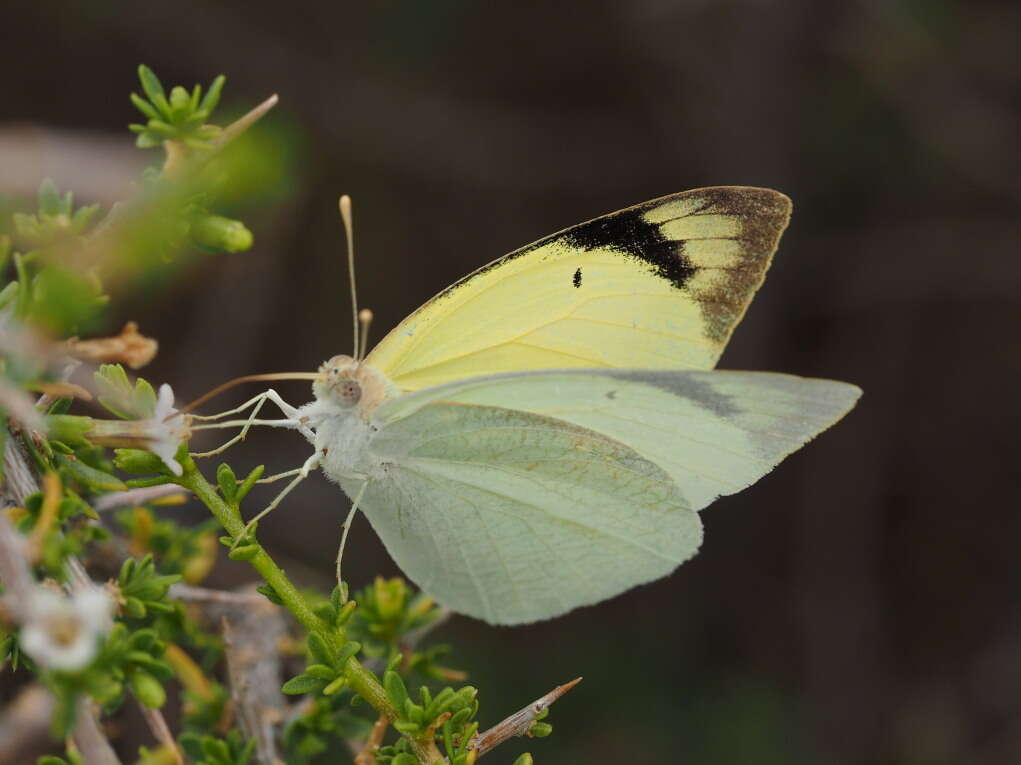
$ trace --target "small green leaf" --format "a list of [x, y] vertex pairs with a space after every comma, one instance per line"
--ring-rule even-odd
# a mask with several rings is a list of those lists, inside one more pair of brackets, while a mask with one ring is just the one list
[[[147, 101], [134, 93], [130, 93], [130, 97], [131, 101], [137, 109], [143, 113], [148, 119], [159, 119], [161, 114]], [[141, 130], [144, 130], [144, 126], [137, 125]]]
[[147, 707], [155, 709], [163, 706], [166, 701], [166, 693], [159, 681], [147, 672], [140, 670], [134, 670], [129, 679], [132, 689], [139, 701]]
[[342, 665], [334, 663], [334, 657], [324, 639], [318, 634], [314, 632], [310, 632], [307, 638], [307, 647], [310, 655], [315, 662], [332, 667]]
[[326, 682], [331, 682], [336, 678], [337, 674], [335, 669], [325, 664], [311, 664], [306, 667], [304, 674], [320, 679]]
[[256, 587], [257, 591], [265, 596], [268, 600], [276, 605], [285, 605], [274, 589], [268, 584], [264, 584]]
[[299, 695], [318, 691], [326, 685], [321, 679], [305, 674], [301, 674], [292, 678], [285, 683], [281, 689], [282, 693], [289, 695]]
[[217, 482], [224, 500], [229, 504], [234, 504], [238, 486], [236, 477], [230, 466], [223, 462], [218, 468], [216, 474]]
[[543, 738], [548, 736], [552, 733], [553, 727], [551, 724], [544, 722], [536, 721], [531, 724], [526, 734], [527, 736], [535, 738]]
[[406, 687], [403, 680], [397, 672], [388, 669], [384, 674], [383, 683], [386, 694], [392, 705], [399, 710], [403, 710], [409, 699]]
[[189, 232], [190, 240], [199, 248], [215, 253], [225, 252], [232, 253], [242, 252], [251, 248], [254, 240], [252, 233], [242, 222], [217, 215], [205, 215], [195, 219], [192, 223]]
[[339, 692], [346, 686], [348, 681], [346, 677], [340, 676], [327, 685], [322, 691], [324, 696], [331, 696]]
[[135, 449], [118, 448], [114, 450], [114, 463], [117, 468], [132, 474], [144, 474], [158, 472], [167, 472], [167, 468], [161, 459], [156, 455], [146, 451]]
[[228, 553], [228, 557], [232, 560], [243, 561], [250, 561], [259, 554], [262, 548], [257, 544], [251, 544], [249, 545], [243, 545], [235, 548]]
[[265, 469], [265, 465], [259, 465], [251, 471], [238, 488], [235, 495], [235, 502], [240, 503], [262, 475]]
[[199, 109], [209, 115], [214, 111], [219, 102], [222, 91], [226, 80], [225, 76], [221, 74], [214, 79], [200, 105]]
[[514, 761], [513, 765], [534, 765], [534, 760], [531, 754], [526, 752], [521, 755]]
[[87, 465], [73, 456], [67, 456], [60, 454], [54, 454], [54, 460], [58, 466], [67, 470], [74, 479], [85, 485], [91, 490], [100, 492], [107, 491], [122, 491], [127, 489], [125, 483], [116, 477]]
[[153, 104], [165, 115], [169, 115], [170, 110], [170, 106], [166, 98], [163, 87], [160, 81], [153, 71], [148, 67], [144, 65], [140, 65], [138, 69], [139, 80], [146, 95]]

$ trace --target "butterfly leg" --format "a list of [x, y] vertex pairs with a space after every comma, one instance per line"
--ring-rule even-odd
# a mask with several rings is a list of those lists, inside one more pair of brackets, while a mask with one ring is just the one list
[[[208, 457], [221, 453], [240, 441], [245, 439], [250, 428], [255, 425], [296, 429], [309, 440], [314, 439], [314, 433], [301, 419], [299, 410], [286, 402], [273, 389], [268, 389], [238, 407], [212, 415], [192, 415], [192, 419], [215, 424], [193, 426], [192, 430], [242, 427], [240, 433], [217, 448], [206, 452], [191, 453], [191, 457]], [[276, 404], [286, 416], [287, 420], [257, 420], [257, 415], [267, 400]], [[242, 412], [252, 406], [252, 411], [247, 420], [240, 421], [214, 422], [225, 417]]]
[[342, 535], [338, 550], [336, 561], [336, 576], [338, 587], [344, 592], [342, 576], [342, 560], [349, 531], [363, 495], [368, 485], [367, 476], [352, 503], [351, 508], [342, 526]]
[[319, 467], [319, 453], [313, 453], [300, 468], [294, 471], [289, 471], [285, 474], [280, 474], [274, 478], [284, 477], [289, 474], [295, 476], [274, 499], [248, 523], [242, 533], [235, 538], [234, 547], [244, 538], [249, 536], [252, 532], [256, 523], [275, 509], [288, 494], [315, 469]]

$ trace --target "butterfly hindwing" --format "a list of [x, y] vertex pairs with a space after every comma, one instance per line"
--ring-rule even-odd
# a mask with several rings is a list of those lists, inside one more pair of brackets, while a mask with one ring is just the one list
[[698, 515], [684, 506], [683, 500], [667, 473], [620, 442], [554, 418], [498, 407], [435, 401], [382, 429], [369, 448], [386, 460], [385, 476], [369, 482], [360, 505], [400, 568], [427, 593], [454, 610], [500, 625], [542, 620], [612, 596], [634, 585], [664, 576], [696, 552], [702, 538]]
[[732, 494], [754, 483], [786, 457], [840, 419], [854, 404], [862, 392], [856, 386], [836, 381], [811, 379], [776, 373], [730, 371], [564, 370], [514, 373], [481, 377], [430, 388], [387, 402], [375, 414], [379, 423], [405, 418], [433, 401], [455, 401], [464, 405], [500, 406], [540, 415], [594, 431], [626, 445], [664, 470], [676, 485], [688, 509], [700, 510], [719, 496]]
[[367, 448], [387, 465], [384, 477], [370, 482], [361, 506], [398, 564], [422, 589], [454, 609], [496, 623], [516, 623], [553, 617], [572, 608], [601, 600], [666, 574], [697, 551], [702, 532], [695, 513], [719, 495], [735, 492], [757, 480], [786, 456], [842, 417], [861, 393], [849, 384], [766, 373], [614, 370], [558, 371], [490, 375], [438, 386], [389, 400], [373, 413], [376, 434]]
[[408, 391], [477, 375], [530, 369], [585, 368], [711, 369], [762, 281], [790, 214], [790, 199], [776, 191], [746, 187], [715, 187], [679, 193], [626, 209], [562, 231], [490, 263], [440, 293], [399, 324], [369, 355], [366, 362], [387, 375], [399, 388]]

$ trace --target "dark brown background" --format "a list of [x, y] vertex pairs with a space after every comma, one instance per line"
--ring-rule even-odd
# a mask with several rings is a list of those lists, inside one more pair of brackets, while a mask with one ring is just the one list
[[[554, 737], [528, 746], [544, 763], [1004, 763], [1021, 761], [1021, 588], [1018, 454], [1021, 290], [1019, 255], [1021, 7], [1008, 3], [907, 0], [797, 1], [410, 2], [300, 3], [182, 0], [130, 3], [6, 4], [0, 80], [0, 193], [23, 194], [46, 173], [87, 200], [114, 201], [147, 156], [133, 150], [123, 125], [136, 119], [126, 98], [141, 60], [167, 80], [188, 85], [227, 73], [227, 107], [236, 111], [278, 91], [282, 103], [261, 129], [276, 138], [285, 172], [257, 208], [244, 211], [258, 239], [249, 254], [211, 259], [155, 293], [121, 297], [120, 318], [134, 318], [163, 345], [147, 377], [171, 382], [183, 399], [231, 376], [256, 371], [307, 369], [352, 346], [335, 195], [355, 195], [362, 302], [377, 311], [377, 337], [434, 292], [493, 257], [566, 225], [655, 196], [701, 185], [752, 184], [780, 188], [795, 200], [795, 215], [769, 279], [723, 359], [724, 367], [778, 370], [854, 381], [867, 391], [855, 413], [758, 485], [707, 510], [703, 553], [673, 576], [605, 604], [531, 628], [496, 629], [458, 618], [443, 630], [484, 694], [483, 722], [491, 722], [560, 682], [582, 674], [587, 681], [553, 712]], [[346, 502], [333, 486], [316, 476], [264, 525], [264, 537], [300, 582], [326, 585]], [[233, 454], [234, 465], [295, 466], [308, 449], [289, 433], [264, 433]], [[362, 520], [348, 552], [348, 572], [357, 584], [394, 567]], [[308, 395], [303, 385], [280, 387], [296, 403]], [[223, 566], [222, 582], [245, 573], [239, 565]]]

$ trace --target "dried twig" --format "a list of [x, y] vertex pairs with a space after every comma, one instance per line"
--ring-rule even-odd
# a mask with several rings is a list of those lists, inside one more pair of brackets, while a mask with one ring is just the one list
[[170, 593], [171, 598], [185, 602], [212, 604], [224, 606], [245, 607], [260, 607], [268, 603], [264, 595], [253, 592], [238, 592], [203, 588], [179, 583], [171, 586]]
[[356, 755], [354, 759], [354, 765], [376, 765], [376, 753], [380, 747], [391, 721], [386, 715], [380, 715], [374, 724], [370, 733], [366, 739], [362, 748]]
[[78, 702], [75, 725], [72, 736], [75, 744], [87, 765], [122, 765], [101, 728], [94, 704], [90, 697], [82, 696]]
[[[7, 604], [16, 620], [22, 618], [35, 585], [28, 562], [26, 545], [11, 524], [5, 513], [0, 512], [0, 575], [8, 593]], [[79, 699], [75, 726], [71, 736], [88, 765], [121, 765], [102, 730], [91, 699], [87, 695]], [[27, 496], [39, 490], [39, 485], [18, 439], [7, 437], [5, 447], [4, 494], [23, 506]], [[92, 583], [79, 560], [73, 557], [68, 560], [71, 577], [77, 584]]]
[[167, 750], [173, 755], [175, 765], [184, 765], [184, 758], [164, 717], [160, 710], [149, 708], [136, 697], [136, 702], [140, 711], [155, 739]]
[[45, 424], [41, 415], [35, 407], [35, 401], [20, 388], [0, 378], [0, 404], [13, 420], [17, 422], [20, 427], [38, 431], [44, 430]]
[[278, 94], [273, 94], [268, 98], [233, 123], [227, 126], [216, 140], [216, 150], [220, 150], [247, 130], [266, 114], [279, 102]]
[[29, 751], [47, 742], [51, 718], [55, 709], [55, 700], [48, 690], [38, 684], [31, 684], [22, 689], [14, 699], [0, 713], [0, 762], [5, 763], [25, 762], [30, 760]]
[[261, 598], [256, 604], [248, 600], [245, 604], [217, 602], [218, 609], [227, 613], [222, 618], [225, 652], [232, 697], [240, 724], [245, 733], [256, 740], [256, 761], [261, 765], [277, 765], [280, 761], [276, 755], [275, 726], [283, 720], [284, 699], [280, 691], [281, 681], [281, 666], [278, 649], [279, 641], [284, 637], [286, 629], [280, 608]]
[[426, 636], [449, 620], [452, 614], [450, 609], [443, 607], [435, 619], [429, 623], [408, 632], [403, 636], [400, 642], [401, 650], [406, 654], [410, 654]]
[[23, 620], [25, 610], [31, 598], [34, 582], [27, 561], [27, 540], [17, 532], [4, 510], [0, 512], [0, 580], [6, 591], [3, 601], [8, 613], [13, 620], [19, 622]]
[[117, 336], [83, 340], [73, 339], [67, 342], [67, 351], [70, 356], [80, 360], [96, 364], [118, 362], [125, 363], [133, 369], [137, 369], [149, 363], [158, 351], [158, 342], [139, 333], [137, 322], [128, 321]]
[[532, 724], [540, 714], [580, 682], [583, 678], [579, 677], [568, 683], [559, 686], [527, 706], [511, 715], [496, 725], [476, 736], [471, 744], [471, 748], [476, 751], [479, 758], [512, 737], [527, 735]]
[[93, 508], [98, 512], [102, 512], [122, 507], [134, 506], [176, 495], [187, 495], [188, 491], [174, 484], [165, 484], [156, 486], [132, 489], [104, 494], [92, 501]]

